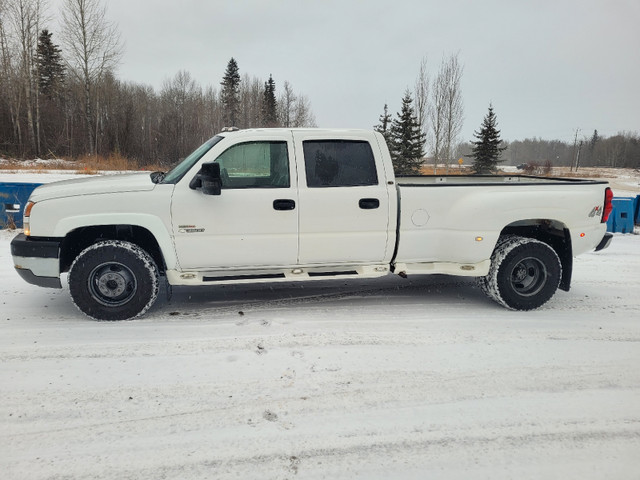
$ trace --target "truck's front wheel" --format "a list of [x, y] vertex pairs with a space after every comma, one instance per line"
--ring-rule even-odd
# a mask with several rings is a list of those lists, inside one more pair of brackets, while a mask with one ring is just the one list
[[548, 301], [555, 293], [559, 285], [562, 273], [561, 263], [555, 251], [547, 244], [534, 239], [517, 236], [506, 236], [500, 240], [492, 256], [491, 268], [488, 275], [480, 279], [481, 288], [493, 299], [507, 308], [518, 310], [531, 310], [539, 307]]
[[156, 264], [150, 255], [138, 246], [130, 242], [115, 240], [108, 240], [96, 243], [81, 252], [71, 266], [68, 278], [70, 292], [74, 302], [81, 311], [89, 316], [99, 320], [122, 320], [132, 318], [143, 314], [150, 308], [157, 298], [159, 288], [158, 271]]

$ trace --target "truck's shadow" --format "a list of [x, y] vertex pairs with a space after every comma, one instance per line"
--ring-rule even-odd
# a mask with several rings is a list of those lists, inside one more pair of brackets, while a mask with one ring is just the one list
[[435, 305], [468, 303], [470, 307], [494, 305], [477, 287], [474, 279], [466, 277], [455, 277], [443, 275], [421, 275], [405, 279], [395, 276], [373, 279], [349, 280], [331, 280], [317, 281], [187, 287], [182, 286], [172, 287], [169, 293], [164, 285], [155, 306], [147, 315], [162, 315], [235, 314], [258, 310], [272, 309], [307, 308], [316, 305], [326, 306], [338, 302], [342, 305], [357, 305], [363, 307], [378, 308], [382, 305], [422, 304], [426, 307]]

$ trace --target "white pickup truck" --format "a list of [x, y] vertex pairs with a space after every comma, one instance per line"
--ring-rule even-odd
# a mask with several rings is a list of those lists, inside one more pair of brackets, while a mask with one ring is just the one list
[[334, 278], [375, 277], [390, 274], [446, 274], [478, 277], [482, 289], [497, 302], [511, 309], [527, 310], [539, 307], [551, 298], [558, 288], [569, 291], [574, 255], [607, 247], [611, 239], [604, 224], [611, 209], [611, 191], [603, 181], [513, 176], [395, 176], [386, 143], [379, 133], [357, 130], [263, 129], [225, 131], [211, 138], [169, 172], [139, 173], [56, 182], [35, 189], [24, 211], [24, 231], [10, 243], [15, 267], [24, 280], [35, 285], [61, 288], [60, 274], [67, 271], [70, 293], [79, 310], [96, 319], [117, 320], [143, 315], [157, 299], [161, 274], [170, 285], [208, 285], [255, 282], [306, 281]]

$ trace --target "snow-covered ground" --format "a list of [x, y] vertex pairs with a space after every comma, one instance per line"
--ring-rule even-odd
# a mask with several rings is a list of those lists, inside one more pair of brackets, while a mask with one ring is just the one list
[[170, 302], [164, 294], [144, 318], [122, 322], [96, 322], [82, 315], [72, 304], [67, 290], [50, 290], [28, 285], [14, 272], [8, 247], [15, 232], [0, 230], [0, 479], [295, 479], [567, 479], [638, 479], [640, 464], [640, 235], [616, 234], [609, 249], [576, 258], [572, 291], [559, 293], [543, 308], [530, 312], [511, 312], [490, 301], [466, 278], [437, 276], [254, 286], [175, 288]]
[[[90, 174], [80, 173], [76, 171], [66, 170], [28, 171], [30, 170], [16, 171], [6, 171], [0, 170], [0, 182], [36, 183], [49, 183], [57, 181], [81, 178], [87, 178], [90, 176], [94, 176], [97, 174]], [[131, 172], [102, 171], [100, 175], [111, 175], [125, 173], [129, 173]]]

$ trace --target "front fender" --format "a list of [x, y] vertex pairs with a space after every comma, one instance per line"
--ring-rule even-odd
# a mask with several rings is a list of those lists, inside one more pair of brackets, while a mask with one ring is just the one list
[[30, 223], [32, 236], [63, 238], [74, 231], [82, 228], [115, 225], [129, 225], [144, 228], [152, 234], [157, 242], [163, 256], [167, 268], [175, 268], [177, 261], [171, 234], [170, 211], [170, 202], [174, 185], [157, 185], [153, 190], [73, 196], [43, 200], [35, 203], [31, 211]]
[[153, 235], [157, 242], [162, 254], [167, 268], [170, 269], [175, 269], [177, 264], [177, 260], [172, 240], [169, 232], [167, 228], [159, 217], [148, 214], [132, 213], [128, 214], [106, 213], [101, 214], [81, 215], [67, 217], [60, 219], [55, 226], [53, 236], [55, 237], [64, 238], [71, 232], [80, 228], [96, 226], [121, 225], [127, 225], [141, 227], [147, 230]]

